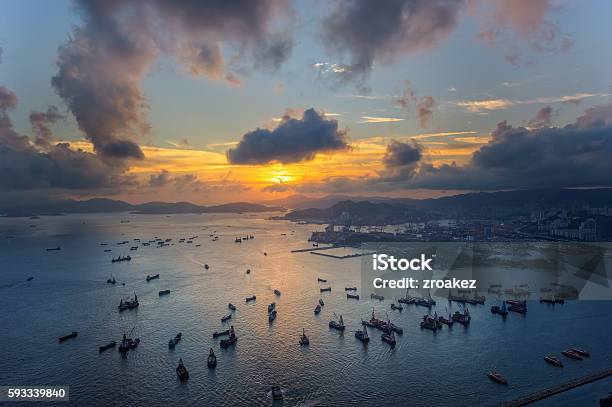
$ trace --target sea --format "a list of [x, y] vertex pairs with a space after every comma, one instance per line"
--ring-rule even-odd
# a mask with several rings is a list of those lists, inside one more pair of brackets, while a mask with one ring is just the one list
[[[273, 214], [219, 214], [149, 215], [124, 213], [53, 216], [37, 218], [0, 218], [0, 385], [23, 386], [69, 386], [69, 405], [80, 406], [264, 406], [273, 405], [271, 385], [281, 386], [286, 406], [491, 406], [612, 366], [612, 301], [572, 301], [553, 306], [532, 301], [525, 316], [511, 313], [505, 320], [489, 312], [492, 301], [471, 308], [472, 322], [467, 328], [457, 324], [434, 333], [418, 326], [427, 309], [406, 305], [401, 313], [390, 309], [390, 300], [347, 300], [344, 287], [357, 286], [360, 292], [361, 258], [338, 259], [291, 250], [308, 248], [310, 233], [323, 227], [269, 219]], [[612, 377], [536, 402], [535, 406], [597, 406], [599, 399], [612, 391]], [[371, 340], [366, 346], [354, 337], [362, 319], [368, 319], [372, 311], [404, 328], [394, 348], [381, 341], [380, 332], [369, 328]], [[140, 339], [139, 347], [122, 356], [115, 347], [99, 354], [98, 347], [114, 340], [119, 342], [123, 334]], [[232, 324], [238, 338], [235, 348], [221, 349], [212, 332], [227, 329]], [[560, 352], [571, 345], [589, 350], [592, 356], [581, 361], [566, 359]], [[118, 303], [137, 294], [139, 308], [118, 313]], [[189, 380], [182, 383], [174, 372], [180, 357], [191, 374]], [[329, 329], [328, 322], [342, 315], [347, 328], [344, 333]], [[510, 383], [506, 387], [488, 379], [488, 371], [500, 371]], [[561, 369], [544, 362], [544, 355], [557, 355], [566, 365]], [[206, 361], [211, 347], [219, 359], [216, 369], [208, 369]], [[275, 301], [278, 317], [270, 324], [266, 307]], [[311, 343], [306, 348], [297, 343], [303, 328]], [[229, 313], [228, 302], [238, 307], [227, 324], [220, 320]], [[171, 350], [167, 342], [181, 331], [183, 339]], [[141, 244], [156, 239], [173, 239], [165, 246]], [[59, 344], [58, 337], [78, 330], [78, 336]], [[131, 255], [132, 261], [112, 263], [112, 257]], [[319, 316], [312, 312], [321, 297], [325, 304]], [[448, 301], [437, 298], [439, 313], [444, 313]], [[251, 236], [255, 238], [236, 243], [236, 237]], [[160, 274], [160, 278], [146, 282], [146, 276]], [[256, 295], [256, 301], [246, 304], [245, 297]], [[332, 286], [332, 291], [320, 293], [320, 287]], [[172, 293], [160, 297], [157, 292], [168, 289]], [[335, 249], [339, 255], [354, 249]], [[106, 283], [112, 275], [118, 284]]]

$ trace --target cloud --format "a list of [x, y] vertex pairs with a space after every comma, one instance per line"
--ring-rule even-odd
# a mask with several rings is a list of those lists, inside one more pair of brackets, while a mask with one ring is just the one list
[[141, 78], [149, 71], [154, 60], [161, 54], [173, 57], [192, 75], [226, 80], [232, 83], [239, 81], [224, 59], [224, 51], [234, 49], [236, 53], [233, 64], [249, 58], [253, 67], [269, 70], [275, 68], [287, 58], [293, 43], [289, 32], [277, 30], [276, 18], [291, 15], [291, 5], [285, 0], [238, 1], [230, 4], [222, 2], [176, 2], [165, 0], [142, 1], [138, 0], [128, 2], [97, 0], [89, 1], [77, 0], [77, 8], [83, 17], [83, 24], [75, 27], [67, 43], [60, 47], [57, 63], [59, 71], [52, 79], [53, 86], [75, 117], [79, 126], [99, 154], [122, 159], [131, 158], [140, 159], [145, 158], [137, 141], [150, 130], [146, 120], [147, 104], [140, 87]]
[[546, 106], [538, 110], [535, 117], [530, 120], [527, 125], [528, 128], [534, 128], [551, 127], [552, 121], [552, 109], [550, 106]]
[[391, 168], [415, 164], [422, 158], [422, 149], [418, 144], [413, 141], [407, 142], [400, 142], [396, 140], [392, 140], [387, 146], [385, 154], [383, 158], [383, 162], [387, 168]]
[[363, 116], [361, 116], [361, 121], [357, 122], [362, 124], [365, 123], [388, 123], [404, 121], [405, 119], [401, 118], [385, 117]]
[[561, 103], [572, 103], [577, 104], [583, 99], [595, 97], [605, 97], [609, 95], [606, 93], [577, 93], [572, 95], [566, 95], [551, 97], [541, 97], [523, 100], [497, 99], [471, 100], [465, 100], [452, 102], [453, 105], [464, 108], [472, 112], [481, 112], [504, 109], [517, 105]]
[[540, 187], [612, 187], [612, 181], [609, 175], [612, 171], [612, 162], [609, 158], [612, 153], [612, 105], [590, 107], [574, 123], [561, 127], [547, 127], [532, 129], [510, 126], [505, 121], [498, 124], [496, 129], [491, 133], [491, 140], [476, 151], [467, 166], [447, 165], [436, 167], [429, 165], [422, 165], [413, 186], [436, 189], [463, 189], [486, 190]]
[[30, 113], [29, 120], [34, 132], [37, 136], [35, 143], [40, 146], [44, 147], [49, 145], [53, 138], [53, 133], [49, 126], [64, 118], [59, 112], [56, 106], [49, 106], [46, 112], [37, 111], [33, 111]]
[[191, 173], [174, 175], [169, 171], [163, 168], [159, 173], [151, 174], [149, 178], [148, 186], [152, 188], [164, 188], [172, 185], [177, 192], [184, 192], [187, 190], [196, 191], [196, 192], [200, 190], [204, 184], [199, 181], [197, 175]]
[[437, 105], [436, 100], [431, 95], [424, 96], [420, 96], [413, 90], [409, 81], [406, 81], [403, 89], [400, 95], [396, 96], [393, 100], [394, 105], [403, 109], [407, 112], [411, 111], [414, 106], [420, 127], [427, 128], [433, 116], [433, 112]]
[[227, 150], [226, 154], [228, 162], [235, 164], [262, 164], [277, 162], [285, 164], [312, 160], [319, 153], [326, 152], [343, 151], [349, 149], [346, 132], [338, 130], [338, 122], [334, 119], [329, 119], [312, 108], [304, 111], [301, 120], [285, 115], [277, 127], [271, 130], [259, 128], [244, 135], [236, 146]]
[[330, 12], [323, 20], [321, 29], [323, 43], [330, 53], [347, 58], [347, 63], [339, 65], [344, 69], [336, 74], [338, 81], [360, 81], [369, 73], [375, 64], [392, 62], [399, 56], [408, 55], [431, 48], [447, 37], [455, 27], [459, 11], [464, 1], [433, 0], [429, 1], [413, 0], [402, 0], [377, 2], [365, 1], [341, 0], [334, 3]]

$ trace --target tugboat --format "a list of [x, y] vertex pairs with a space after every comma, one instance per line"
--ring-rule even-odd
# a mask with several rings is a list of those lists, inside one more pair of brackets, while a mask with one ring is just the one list
[[579, 348], [571, 347], [569, 350], [581, 356], [586, 357], [590, 357], [590, 353], [587, 351]]
[[318, 303], [314, 310], [314, 314], [319, 314], [321, 311], [321, 307]]
[[268, 313], [272, 312], [275, 308], [276, 305], [274, 301], [273, 303], [269, 304], [268, 307]]
[[231, 319], [232, 317], [232, 315], [230, 314], [227, 315], [222, 317], [221, 320], [222, 323], [227, 321]]
[[281, 292], [277, 289], [276, 290], [275, 288], [274, 293], [276, 296], [281, 296]]
[[403, 309], [404, 308], [400, 305], [397, 305], [393, 303], [390, 306], [390, 307], [392, 310], [396, 310], [401, 312]]
[[329, 322], [329, 327], [336, 330], [343, 331], [345, 330], [345, 326], [343, 320], [342, 315], [340, 315], [339, 320], [340, 321], [337, 321], [333, 320]]
[[354, 294], [348, 293], [346, 295], [348, 300], [349, 299], [355, 299], [359, 300], [359, 296], [358, 294]]
[[555, 365], [553, 366], [563, 367], [563, 363], [557, 358], [553, 356], [546, 356], [545, 355], [544, 360], [550, 364]]
[[230, 334], [230, 329], [223, 331], [215, 331], [213, 334], [213, 338], [216, 338], [221, 336], [225, 336]]
[[180, 358], [179, 361], [176, 371], [177, 375], [181, 381], [187, 380], [189, 378], [189, 374], [183, 363], [182, 358]]
[[496, 372], [489, 372], [487, 376], [492, 380], [500, 384], [504, 385], [508, 385], [508, 383], [507, 381], [500, 373]]
[[150, 276], [151, 275], [147, 275], [146, 280], [148, 282], [155, 279], [159, 279], [159, 274], [157, 274]]
[[236, 310], [236, 306], [231, 303], [230, 304], [229, 302], [228, 307], [231, 311], [235, 311]]
[[168, 346], [171, 349], [173, 349], [176, 345], [182, 338], [182, 333], [179, 332], [174, 338], [169, 341]]
[[569, 349], [560, 352], [564, 355], [569, 358], [577, 360], [583, 360], [583, 357], [579, 354]]
[[101, 346], [99, 346], [99, 353], [101, 353], [111, 348], [116, 346], [116, 342], [114, 341], [111, 342], [105, 345]]
[[374, 293], [371, 293], [370, 297], [372, 298], [370, 299], [376, 299], [382, 301], [384, 300], [384, 296], [378, 295]]
[[256, 300], [256, 296], [254, 295], [250, 297], [247, 297], [246, 299], [247, 304], [249, 302], [254, 301]]
[[325, 288], [320, 288], [320, 292], [331, 292], [331, 287], [327, 287]]
[[320, 306], [324, 306], [325, 305], [323, 300], [321, 299], [319, 299], [319, 304]]
[[215, 368], [217, 364], [217, 360], [213, 350], [214, 349], [210, 348], [209, 355], [207, 359], [207, 364], [209, 368]]
[[392, 347], [393, 347], [396, 345], [396, 341], [394, 333], [391, 329], [389, 332], [386, 332], [381, 335], [381, 339]]
[[111, 275], [111, 278], [107, 279], [107, 283], [110, 284], [114, 285], [116, 284], [116, 280], [114, 276]]
[[170, 290], [166, 289], [168, 290], [162, 290], [158, 292], [159, 297], [160, 296], [163, 296], [169, 294], [170, 292]]
[[119, 311], [120, 312], [131, 309], [135, 309], [139, 306], [139, 302], [135, 293], [134, 298], [135, 299], [123, 301], [123, 299], [120, 300], [120, 303], [118, 307]]
[[318, 278], [317, 277], [317, 281], [321, 283], [326, 283], [327, 281], [326, 279]]
[[230, 327], [230, 331], [229, 338], [220, 340], [220, 344], [221, 348], [227, 348], [234, 345], [237, 341], [237, 337], [236, 337], [233, 325]]
[[58, 338], [59, 343], [61, 343], [67, 340], [72, 338], [76, 338], [78, 334], [78, 332], [77, 331], [73, 331], [72, 333], [62, 336]]
[[502, 317], [506, 317], [508, 314], [508, 310], [507, 310], [505, 301], [502, 301], [502, 307], [495, 305], [491, 307], [491, 312], [494, 314], [498, 314], [504, 316]]
[[275, 385], [271, 387], [272, 399], [278, 401], [283, 400], [283, 395], [280, 386], [276, 385]]
[[305, 333], [305, 329], [303, 327], [303, 333], [300, 337], [299, 343], [302, 347], [303, 346], [309, 345], [309, 339], [306, 335]]
[[369, 342], [370, 339], [368, 335], [367, 329], [364, 325], [363, 328], [364, 329], [355, 331], [355, 337], [362, 342], [366, 343]]

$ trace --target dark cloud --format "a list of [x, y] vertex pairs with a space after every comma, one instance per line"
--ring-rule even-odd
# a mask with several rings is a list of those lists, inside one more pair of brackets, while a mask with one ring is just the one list
[[338, 122], [333, 119], [326, 119], [324, 115], [319, 113], [313, 109], [307, 109], [303, 114], [301, 119], [292, 118], [288, 115], [284, 116], [280, 124], [273, 130], [259, 128], [244, 135], [236, 147], [227, 150], [226, 155], [229, 162], [235, 164], [264, 164], [272, 162], [289, 163], [312, 160], [318, 153], [347, 150], [349, 146], [347, 140], [346, 131], [338, 131]]
[[35, 143], [42, 147], [48, 146], [53, 139], [53, 133], [49, 126], [64, 118], [62, 116], [56, 106], [49, 106], [46, 112], [36, 111], [32, 111], [29, 117], [30, 123], [36, 136]]
[[415, 164], [422, 158], [422, 149], [419, 145], [412, 141], [408, 142], [400, 142], [393, 139], [387, 146], [386, 152], [383, 158], [383, 162], [387, 168], [391, 168]]
[[419, 121], [420, 126], [424, 128], [428, 126], [433, 116], [433, 111], [438, 103], [435, 100], [432, 96], [423, 96], [417, 104], [416, 108], [417, 110], [417, 117]]
[[169, 186], [173, 186], [177, 192], [183, 192], [188, 189], [195, 191], [199, 191], [203, 185], [198, 179], [197, 175], [193, 174], [183, 174], [173, 175], [169, 170], [162, 169], [159, 173], [150, 175], [149, 181], [148, 185], [153, 188], [161, 188]]
[[437, 167], [422, 165], [413, 185], [417, 187], [436, 189], [461, 189], [490, 190], [541, 187], [612, 187], [612, 159], [612, 105], [591, 107], [573, 123], [563, 127], [545, 127], [537, 129], [510, 126], [505, 121], [498, 124], [497, 128], [491, 133], [492, 139], [473, 154], [471, 161], [466, 166], [452, 165], [444, 165]]
[[369, 73], [375, 64], [393, 62], [398, 56], [411, 54], [434, 46], [447, 37], [455, 27], [459, 11], [464, 2], [460, 0], [401, 0], [373, 1], [341, 0], [336, 2], [331, 11], [324, 19], [322, 26], [322, 35], [323, 43], [332, 54], [348, 58], [345, 69], [337, 75], [344, 80], [359, 80]]
[[255, 67], [274, 69], [288, 57], [294, 41], [284, 30], [280, 36], [276, 22], [276, 17], [291, 16], [291, 6], [287, 0], [200, 1], [140, 0], [129, 1], [77, 0], [77, 8], [83, 17], [84, 23], [74, 28], [68, 42], [59, 48], [58, 65], [59, 70], [52, 83], [57, 92], [64, 100], [75, 117], [80, 128], [92, 142], [97, 153], [109, 157], [142, 159], [144, 156], [136, 141], [150, 130], [146, 120], [147, 104], [140, 87], [140, 81], [159, 54], [172, 56], [192, 74], [236, 83], [240, 80], [229, 70], [224, 58], [225, 51], [234, 51], [236, 56], [231, 59], [234, 64], [249, 58]]
[[552, 109], [549, 105], [538, 110], [535, 117], [528, 122], [527, 127], [531, 128], [535, 128], [550, 127], [552, 123]]
[[150, 175], [149, 184], [149, 186], [154, 187], [161, 187], [165, 186], [170, 182], [171, 178], [170, 172], [164, 169], [162, 169], [159, 174], [154, 174]]

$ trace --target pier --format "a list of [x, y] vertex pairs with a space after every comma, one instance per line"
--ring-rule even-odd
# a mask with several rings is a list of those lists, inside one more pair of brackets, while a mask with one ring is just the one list
[[299, 249], [291, 250], [291, 254], [292, 253], [313, 252], [338, 248], [341, 246], [328, 246], [324, 247], [315, 247], [311, 248]]
[[605, 370], [590, 374], [574, 380], [552, 387], [524, 396], [511, 401], [499, 404], [498, 407], [515, 407], [524, 406], [560, 393], [567, 391], [612, 375], [612, 368], [610, 368]]
[[374, 254], [373, 252], [365, 253], [357, 253], [346, 255], [341, 256], [324, 253], [320, 253], [311, 251], [311, 254], [323, 256], [338, 259], [345, 259], [352, 258]]

